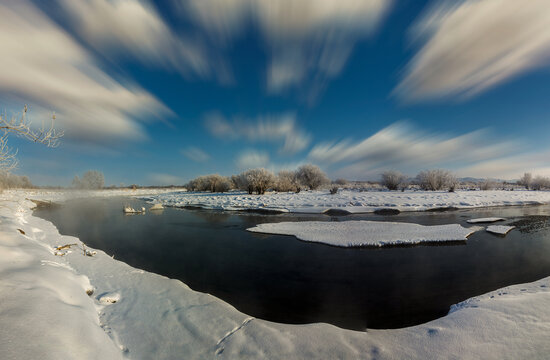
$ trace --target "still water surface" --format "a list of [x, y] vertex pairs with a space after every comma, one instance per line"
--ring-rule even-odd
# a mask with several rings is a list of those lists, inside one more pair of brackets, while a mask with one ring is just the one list
[[[167, 208], [163, 211], [130, 216], [122, 214], [122, 206], [127, 204], [136, 208], [151, 207], [140, 200], [125, 198], [71, 200], [60, 207], [36, 210], [35, 215], [53, 222], [62, 234], [77, 236], [87, 245], [101, 250], [135, 267], [181, 280], [195, 290], [215, 295], [248, 315], [276, 322], [299, 324], [325, 322], [344, 328], [360, 330], [367, 328], [398, 328], [426, 322], [445, 315], [451, 305], [471, 297], [508, 285], [533, 281], [550, 275], [550, 206], [516, 207], [453, 211], [441, 213], [403, 213], [395, 216], [369, 215], [336, 216], [283, 214], [275, 215]], [[413, 222], [428, 225], [459, 223], [467, 227], [466, 219], [492, 216], [507, 217], [505, 224], [519, 222], [520, 227], [503, 237], [481, 231], [472, 235], [467, 242], [444, 245], [427, 245], [407, 247], [365, 248], [341, 248], [299, 241], [295, 237], [249, 233], [245, 229], [264, 222], [319, 220], [329, 221], [368, 220]]]

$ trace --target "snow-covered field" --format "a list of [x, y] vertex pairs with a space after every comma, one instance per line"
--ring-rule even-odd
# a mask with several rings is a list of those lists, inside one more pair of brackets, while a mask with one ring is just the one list
[[247, 230], [252, 232], [287, 235], [293, 235], [304, 241], [315, 242], [344, 247], [402, 245], [409, 245], [430, 242], [465, 241], [468, 236], [482, 228], [475, 227], [465, 228], [458, 224], [454, 224], [427, 226], [412, 223], [368, 221], [358, 221], [329, 222], [317, 221], [285, 222], [260, 224]]
[[180, 207], [191, 206], [210, 209], [233, 210], [244, 210], [255, 209], [273, 211], [308, 213], [322, 213], [332, 209], [344, 212], [355, 213], [372, 212], [376, 210], [389, 208], [404, 211], [421, 211], [425, 210], [451, 207], [458, 208], [469, 208], [514, 205], [550, 204], [550, 191], [525, 191], [521, 190], [511, 191], [496, 190], [492, 191], [458, 191], [453, 193], [445, 192], [419, 191], [392, 192], [386, 191], [374, 191], [362, 192], [350, 190], [342, 190], [333, 196], [327, 191], [303, 191], [297, 194], [293, 193], [275, 193], [263, 195], [251, 195], [240, 192], [233, 192], [220, 194], [185, 192], [161, 194], [143, 198], [169, 206], [176, 206]]
[[[515, 285], [469, 299], [453, 307], [447, 316], [422, 325], [396, 330], [369, 330], [365, 332], [345, 330], [326, 324], [294, 325], [279, 324], [252, 318], [213, 296], [193, 291], [180, 281], [135, 269], [110, 257], [98, 250], [95, 256], [84, 256], [82, 243], [74, 237], [61, 236], [51, 223], [32, 216], [32, 203], [24, 198], [49, 199], [47, 194], [31, 194], [11, 191], [0, 194], [0, 359], [215, 359], [337, 359], [433, 359], [438, 358], [483, 359], [547, 359], [550, 348], [550, 277], [527, 284]], [[73, 243], [64, 256], [55, 256], [55, 247]], [[513, 201], [535, 201], [524, 198]], [[547, 193], [534, 193], [539, 197]]]

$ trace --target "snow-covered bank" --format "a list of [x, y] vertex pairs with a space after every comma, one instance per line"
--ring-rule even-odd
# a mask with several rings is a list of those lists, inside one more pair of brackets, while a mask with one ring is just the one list
[[268, 223], [260, 224], [247, 230], [252, 232], [287, 235], [292, 235], [303, 241], [316, 242], [342, 247], [365, 246], [410, 245], [422, 243], [454, 241], [465, 241], [469, 235], [481, 229], [475, 227], [465, 228], [458, 224], [427, 226], [412, 223], [394, 222], [364, 221], [355, 221], [332, 222], [312, 221]]
[[[32, 205], [25, 197], [37, 198], [21, 192], [5, 192], [0, 198], [0, 359], [115, 359], [119, 358], [142, 359], [314, 359], [322, 358], [363, 359], [428, 359], [432, 358], [489, 359], [547, 358], [550, 348], [550, 277], [532, 283], [512, 286], [470, 299], [454, 307], [449, 315], [422, 325], [396, 330], [369, 330], [365, 332], [345, 330], [326, 324], [294, 325], [278, 324], [252, 318], [213, 296], [193, 291], [181, 282], [138, 270], [111, 258], [99, 250], [94, 257], [81, 255], [79, 239], [60, 235], [51, 223], [31, 216]], [[71, 253], [61, 257], [54, 255], [54, 246], [77, 243]], [[92, 286], [95, 292], [89, 297], [86, 292]]]
[[365, 192], [343, 190], [332, 196], [328, 191], [303, 191], [299, 193], [276, 193], [261, 195], [251, 195], [240, 192], [234, 192], [219, 194], [186, 192], [162, 194], [142, 198], [147, 200], [161, 203], [166, 206], [185, 207], [189, 206], [210, 209], [233, 210], [255, 210], [307, 213], [323, 213], [333, 209], [345, 213], [365, 213], [388, 208], [403, 211], [421, 211], [444, 208], [471, 208], [512, 205], [534, 205], [550, 203], [550, 191], [504, 191], [500, 190], [488, 191], [458, 191], [453, 193], [447, 192], [419, 191], [391, 192], [387, 191]]
[[97, 198], [107, 197], [128, 196], [140, 197], [149, 196], [156, 196], [164, 194], [175, 193], [181, 194], [185, 188], [140, 188], [136, 189], [120, 188], [115, 189], [88, 190], [74, 189], [49, 190], [45, 189], [15, 190], [8, 191], [10, 193], [25, 193], [25, 197], [29, 199], [56, 202], [62, 202], [70, 200], [86, 198], [92, 197]]

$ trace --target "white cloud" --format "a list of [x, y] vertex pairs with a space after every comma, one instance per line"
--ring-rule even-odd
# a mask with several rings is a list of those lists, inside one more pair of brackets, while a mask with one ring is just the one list
[[413, 28], [413, 34], [416, 39], [425, 43], [406, 68], [402, 81], [394, 91], [401, 98], [412, 101], [456, 95], [463, 97], [473, 96], [524, 72], [548, 63], [550, 55], [550, 1], [542, 0], [519, 1], [513, 0], [468, 0], [457, 3], [449, 3], [439, 4], [431, 9]]
[[231, 140], [235, 140], [243, 138], [251, 142], [258, 142], [265, 141], [281, 143], [280, 154], [291, 155], [303, 150], [308, 146], [311, 140], [311, 136], [298, 128], [296, 124], [295, 114], [286, 114], [275, 116], [261, 116], [253, 120], [245, 120], [238, 118], [234, 118], [231, 122], [219, 114], [210, 114], [205, 117], [205, 125], [210, 133], [219, 138]]
[[155, 117], [160, 114], [165, 114], [170, 111], [153, 96], [137, 86], [118, 82], [98, 67], [92, 56], [62, 29], [54, 23], [28, 1], [20, 0], [0, 4], [0, 44], [2, 44], [2, 56], [0, 56], [0, 92], [8, 97], [30, 103], [37, 112], [28, 114], [38, 121], [34, 115], [42, 113], [46, 110], [57, 112], [58, 126], [62, 128], [68, 138], [78, 138], [98, 142], [110, 138], [140, 139], [145, 136], [142, 126], [135, 118]]
[[58, 0], [65, 11], [73, 29], [91, 45], [105, 54], [125, 55], [129, 52], [144, 62], [150, 64], [158, 64], [175, 69], [186, 75], [193, 73], [201, 77], [208, 76], [211, 70], [205, 49], [198, 43], [174, 34], [155, 9], [148, 1], [126, 0], [111, 1], [105, 0]]
[[268, 167], [269, 163], [269, 156], [266, 152], [262, 152], [254, 150], [247, 150], [240, 153], [235, 161], [238, 168], [242, 170], [247, 169], [262, 167]]
[[[410, 175], [415, 175], [418, 171], [429, 168], [446, 168], [457, 171], [464, 176], [489, 176], [489, 174], [481, 172], [477, 164], [492, 163], [501, 159], [512, 156], [521, 150], [520, 143], [509, 141], [498, 141], [492, 139], [488, 130], [480, 130], [456, 136], [434, 133], [423, 132], [406, 123], [401, 122], [387, 127], [359, 142], [345, 140], [338, 142], [319, 144], [311, 150], [309, 157], [312, 161], [331, 166], [336, 175], [357, 179], [376, 178], [383, 170], [397, 169]], [[491, 178], [510, 174], [499, 170], [492, 173]]]
[[210, 159], [210, 155], [198, 147], [191, 146], [186, 148], [181, 151], [184, 156], [193, 161], [198, 162], [205, 162], [209, 160]]
[[148, 179], [152, 185], [166, 186], [167, 185], [181, 185], [182, 181], [180, 177], [169, 174], [161, 173], [150, 173], [152, 174], [148, 174]]
[[229, 41], [242, 31], [246, 25], [253, 24], [258, 26], [270, 49], [271, 56], [268, 67], [266, 80], [268, 91], [277, 92], [308, 82], [311, 94], [318, 93], [328, 80], [338, 75], [344, 67], [356, 42], [372, 33], [391, 6], [392, 0], [273, 0], [269, 1], [247, 0], [192, 0], [184, 2], [186, 12], [205, 29], [211, 33], [213, 38]]

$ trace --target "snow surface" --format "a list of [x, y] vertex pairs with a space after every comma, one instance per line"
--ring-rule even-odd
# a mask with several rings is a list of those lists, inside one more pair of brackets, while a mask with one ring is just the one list
[[509, 232], [515, 228], [515, 226], [494, 225], [493, 225], [487, 227], [486, 231], [493, 233], [502, 235], [506, 235]]
[[525, 190], [511, 191], [496, 190], [492, 191], [457, 191], [452, 193], [440, 191], [408, 191], [402, 192], [342, 190], [332, 196], [328, 191], [303, 191], [299, 193], [273, 193], [262, 195], [251, 195], [241, 192], [217, 193], [185, 192], [161, 194], [142, 198], [151, 202], [160, 203], [166, 206], [186, 207], [186, 206], [225, 210], [255, 210], [289, 212], [306, 213], [323, 213], [332, 209], [352, 213], [360, 213], [373, 212], [380, 209], [394, 209], [402, 211], [420, 211], [444, 208], [470, 208], [511, 205], [537, 205], [550, 203], [550, 191], [529, 191]]
[[487, 218], [480, 218], [470, 219], [466, 221], [469, 223], [490, 223], [495, 222], [502, 221], [506, 220], [504, 218], [496, 217], [489, 217]]
[[[32, 216], [31, 208], [34, 204], [24, 199], [30, 195], [24, 192], [6, 191], [0, 197], [0, 359], [214, 359], [310, 359], [314, 358], [349, 359], [433, 359], [437, 358], [484, 359], [547, 359], [550, 348], [550, 277], [531, 283], [511, 286], [469, 299], [453, 307], [447, 316], [422, 325], [396, 330], [369, 330], [365, 332], [346, 330], [327, 324], [293, 325], [279, 324], [252, 318], [213, 296], [193, 291], [182, 282], [133, 268], [110, 257], [100, 250], [93, 256], [84, 256], [80, 248], [83, 244], [74, 237], [60, 235], [52, 223]], [[56, 256], [54, 248], [66, 244], [77, 244], [63, 250], [65, 256]]]
[[319, 221], [285, 222], [260, 224], [247, 230], [252, 232], [287, 235], [293, 235], [303, 241], [316, 242], [342, 247], [365, 246], [381, 246], [405, 244], [409, 245], [427, 242], [463, 241], [470, 235], [480, 228], [465, 228], [458, 224], [425, 226], [413, 223], [395, 222], [367, 221], [360, 220], [356, 221], [329, 222]]

